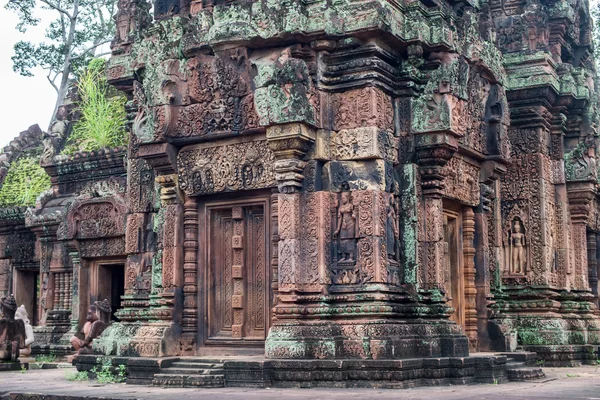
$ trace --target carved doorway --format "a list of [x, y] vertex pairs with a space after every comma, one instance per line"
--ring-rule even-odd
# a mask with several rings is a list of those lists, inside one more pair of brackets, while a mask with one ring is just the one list
[[203, 316], [200, 320], [201, 347], [227, 347], [237, 349], [248, 347], [263, 348], [270, 321], [271, 282], [269, 270], [270, 260], [270, 216], [269, 197], [261, 199], [206, 203], [201, 208], [201, 219], [204, 223], [204, 244], [201, 249], [204, 253], [200, 258], [205, 264], [201, 270], [199, 283]]
[[450, 318], [465, 329], [465, 304], [464, 281], [463, 256], [462, 247], [462, 226], [461, 213], [457, 210], [449, 207], [444, 209], [444, 266], [447, 295], [449, 299], [448, 303], [455, 311]]

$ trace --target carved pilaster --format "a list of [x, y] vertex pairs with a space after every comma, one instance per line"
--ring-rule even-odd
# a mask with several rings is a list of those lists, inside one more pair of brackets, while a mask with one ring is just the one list
[[424, 289], [443, 289], [444, 275], [443, 277], [444, 244], [443, 240], [444, 236], [443, 228], [444, 224], [443, 205], [442, 199], [444, 174], [443, 168], [453, 155], [456, 148], [449, 143], [440, 143], [440, 147], [432, 146], [424, 146], [417, 150], [417, 154], [421, 177], [424, 209], [423, 211], [422, 226], [423, 237], [421, 237], [423, 244], [423, 277]]
[[573, 274], [570, 280], [572, 288], [578, 290], [589, 290], [588, 277], [588, 250], [586, 249], [587, 243], [587, 225], [594, 197], [595, 197], [594, 184], [590, 182], [567, 182], [567, 192], [571, 217], [572, 231], [572, 243], [574, 251], [574, 255]]

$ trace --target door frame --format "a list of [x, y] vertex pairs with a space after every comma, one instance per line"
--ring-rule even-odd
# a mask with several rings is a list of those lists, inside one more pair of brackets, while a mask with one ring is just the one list
[[251, 206], [262, 206], [264, 210], [265, 226], [265, 279], [266, 291], [264, 308], [266, 320], [265, 331], [265, 339], [272, 322], [272, 311], [273, 298], [272, 281], [273, 277], [271, 264], [272, 254], [271, 248], [272, 236], [272, 194], [270, 190], [260, 190], [240, 193], [215, 195], [198, 200], [198, 261], [197, 270], [198, 282], [198, 302], [197, 355], [218, 354], [222, 355], [233, 354], [262, 354], [264, 350], [264, 340], [253, 340], [253, 341], [234, 339], [230, 341], [222, 340], [210, 340], [208, 331], [209, 315], [209, 293], [207, 289], [210, 287], [209, 277], [210, 259], [211, 255], [209, 245], [210, 237], [210, 211], [240, 206], [244, 207]]
[[[455, 321], [465, 332], [466, 328], [465, 314], [466, 306], [465, 287], [464, 264], [463, 231], [462, 220], [462, 208], [460, 205], [445, 201], [443, 210], [444, 218], [450, 218], [454, 220], [456, 225], [454, 228], [454, 244], [456, 251], [455, 260], [451, 259], [448, 268], [448, 279], [447, 281], [449, 294], [452, 298], [452, 305], [455, 306], [455, 311], [450, 319]], [[453, 293], [455, 289], [457, 293]], [[452, 245], [449, 243], [449, 247]]]
[[[99, 289], [100, 272], [102, 267], [106, 267], [116, 265], [123, 265], [124, 270], [126, 267], [127, 259], [123, 257], [105, 257], [107, 258], [102, 258], [82, 260], [82, 267], [88, 267], [86, 268], [81, 268], [80, 274], [84, 271], [88, 273], [83, 276], [80, 276], [80, 286], [79, 290], [80, 298], [80, 310], [79, 319], [82, 326], [85, 321], [88, 307], [96, 301], [101, 301], [105, 299], [100, 298]], [[87, 296], [82, 292], [82, 288], [84, 291], [87, 285]]]

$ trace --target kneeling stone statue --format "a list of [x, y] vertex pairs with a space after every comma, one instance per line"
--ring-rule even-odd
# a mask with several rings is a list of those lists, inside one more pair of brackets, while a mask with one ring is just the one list
[[69, 340], [77, 352], [77, 354], [93, 354], [92, 345], [93, 340], [100, 336], [105, 329], [110, 325], [110, 320], [111, 307], [109, 302], [106, 300], [96, 302], [88, 308], [86, 322], [80, 331]]
[[0, 361], [10, 361], [14, 362], [18, 360], [21, 348], [25, 347], [26, 337], [26, 331], [24, 322], [20, 319], [16, 320], [15, 315], [17, 308], [17, 304], [13, 295], [11, 295], [7, 298], [2, 298], [0, 301], [0, 308], [3, 316], [0, 320]]

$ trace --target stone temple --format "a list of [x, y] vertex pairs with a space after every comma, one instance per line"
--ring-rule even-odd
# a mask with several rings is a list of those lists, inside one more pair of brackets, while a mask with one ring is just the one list
[[[503, 357], [473, 357], [474, 352], [530, 351], [550, 366], [596, 361], [600, 335], [598, 276], [600, 253], [600, 212], [598, 104], [588, 1], [582, 0], [159, 0], [120, 0], [107, 75], [111, 84], [128, 95], [129, 146], [61, 157], [60, 141], [32, 126], [4, 150], [2, 177], [21, 153], [45, 144], [41, 164], [51, 179], [52, 189], [39, 197], [35, 207], [0, 210], [0, 295], [14, 294], [35, 326], [34, 353], [73, 354], [69, 338], [83, 326], [89, 305], [108, 298], [113, 322], [93, 343], [94, 352], [127, 360], [132, 383], [149, 382], [172, 361], [185, 356], [265, 356], [254, 363], [230, 361], [225, 367], [227, 383], [303, 380], [294, 371], [333, 371], [372, 368], [366, 379], [405, 379], [424, 365], [439, 372], [424, 379], [466, 379], [502, 363]], [[76, 113], [70, 104], [55, 130], [65, 132]], [[380, 378], [383, 371], [399, 371], [395, 378]]]

